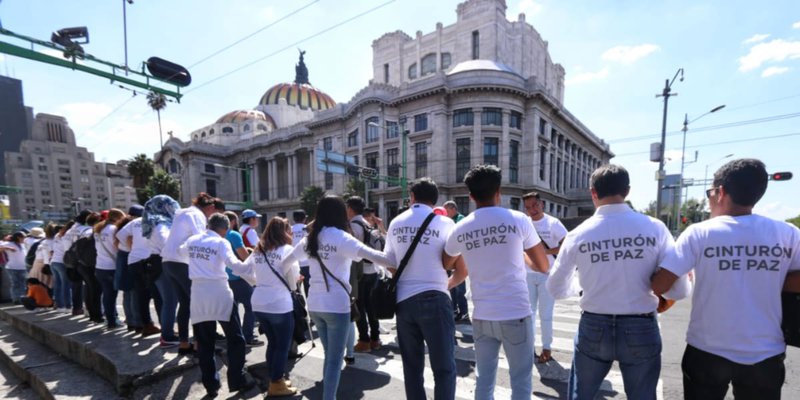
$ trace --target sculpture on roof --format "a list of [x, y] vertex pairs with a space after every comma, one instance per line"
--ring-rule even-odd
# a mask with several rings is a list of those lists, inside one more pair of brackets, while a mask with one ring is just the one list
[[305, 51], [298, 49], [300, 54], [299, 58], [299, 62], [296, 66], [296, 77], [294, 82], [298, 84], [310, 84], [308, 77], [308, 70], [304, 62], [304, 57]]

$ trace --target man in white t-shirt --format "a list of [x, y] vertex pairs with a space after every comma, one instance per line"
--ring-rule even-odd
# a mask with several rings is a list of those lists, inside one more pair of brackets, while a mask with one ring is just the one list
[[769, 177], [762, 161], [751, 159], [738, 159], [723, 165], [714, 175], [712, 186], [707, 192], [712, 219], [688, 226], [678, 240], [675, 249], [662, 264], [663, 268], [653, 279], [653, 288], [656, 294], [668, 289], [677, 278], [693, 270], [697, 282], [692, 301], [692, 311], [687, 336], [687, 344], [682, 363], [685, 399], [724, 399], [732, 382], [734, 397], [750, 399], [780, 399], [785, 373], [784, 361], [786, 346], [781, 328], [782, 314], [781, 291], [800, 292], [800, 230], [787, 223], [752, 214], [752, 209], [766, 191]]
[[249, 249], [254, 249], [259, 242], [259, 233], [258, 231], [259, 221], [262, 216], [252, 209], [247, 209], [242, 212], [241, 217], [242, 224], [239, 229], [239, 231], [242, 235], [245, 247]]
[[[425, 348], [427, 344], [430, 363], [434, 378], [434, 399], [451, 399], [455, 398], [456, 372], [453, 339], [455, 332], [455, 324], [453, 318], [453, 305], [449, 295], [449, 282], [458, 283], [464, 280], [467, 272], [463, 260], [456, 262], [456, 257], [442, 257], [446, 241], [455, 225], [451, 218], [435, 215], [428, 226], [400, 276], [397, 285], [397, 308], [396, 315], [398, 340], [402, 358], [406, 399], [427, 399], [424, 386]], [[433, 210], [438, 198], [438, 187], [430, 178], [422, 178], [411, 186], [411, 208], [394, 218], [390, 224], [386, 239], [385, 253], [398, 264], [405, 256], [420, 227]], [[455, 263], [456, 270], [452, 278], [448, 279], [446, 266]]]
[[[551, 360], [551, 346], [553, 339], [553, 313], [555, 300], [546, 289], [547, 274], [529, 270], [526, 276], [532, 310], [532, 319], [533, 329], [535, 334], [537, 310], [540, 318], [541, 328], [542, 352], [536, 360], [540, 363], [545, 363]], [[560, 246], [568, 231], [558, 219], [544, 213], [542, 200], [537, 192], [530, 192], [522, 196], [525, 209], [545, 248], [550, 267], [552, 268], [559, 250]]]
[[544, 248], [530, 220], [525, 214], [498, 206], [500, 199], [501, 171], [498, 167], [491, 165], [476, 165], [465, 175], [465, 183], [476, 206], [476, 210], [457, 224], [447, 241], [445, 248], [445, 256], [463, 255], [470, 277], [470, 287], [474, 304], [473, 321], [477, 375], [475, 400], [492, 399], [493, 395], [500, 347], [502, 344], [508, 361], [512, 393], [512, 399], [530, 399], [532, 391], [532, 370], [534, 361], [533, 336], [530, 305], [526, 280], [526, 266], [523, 256], [523, 251], [533, 261], [535, 270], [547, 272], [549, 267]]
[[[594, 399], [614, 360], [619, 364], [627, 397], [631, 399], [655, 399], [661, 364], [661, 339], [656, 313], [659, 300], [650, 287], [651, 278], [673, 244], [672, 235], [661, 221], [637, 212], [625, 203], [630, 187], [628, 171], [616, 165], [604, 165], [593, 172], [590, 179], [590, 192], [596, 209], [595, 214], [569, 233], [563, 242], [546, 286], [556, 300], [576, 295], [583, 290], [580, 306], [583, 310], [577, 332], [568, 391], [568, 399]], [[667, 297], [677, 300], [688, 295], [691, 288], [686, 278]]]

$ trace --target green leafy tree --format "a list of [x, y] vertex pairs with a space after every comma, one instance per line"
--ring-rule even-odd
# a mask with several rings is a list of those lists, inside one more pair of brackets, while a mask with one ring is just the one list
[[138, 154], [128, 163], [128, 172], [133, 179], [133, 187], [136, 189], [137, 199], [140, 204], [144, 204], [152, 195], [148, 190], [148, 186], [151, 179], [155, 172], [155, 167], [153, 161], [148, 158], [146, 154]]
[[359, 196], [364, 197], [365, 189], [365, 181], [357, 178], [358, 177], [352, 177], [348, 180], [343, 196], [346, 199], [353, 196]]
[[301, 207], [307, 214], [309, 221], [315, 218], [317, 203], [318, 205], [319, 200], [323, 198], [326, 192], [321, 188], [317, 186], [312, 185], [306, 187], [301, 194], [300, 199], [301, 203]]
[[800, 228], [800, 215], [797, 215], [799, 216], [789, 219], [788, 219], [785, 221], [796, 226], [799, 228]]
[[679, 228], [681, 233], [682, 232], [693, 223], [702, 221], [708, 218], [708, 213], [704, 211], [706, 204], [706, 200], [704, 199], [699, 200], [695, 199], [689, 199], [688, 201], [682, 204], [680, 213], [681, 217]]
[[642, 210], [640, 210], [641, 213], [654, 217], [656, 216], [656, 210], [655, 212], [656, 206], [656, 201], [651, 201], [646, 209]]
[[180, 184], [175, 178], [162, 169], [158, 169], [152, 177], [147, 188], [151, 195], [155, 195], [164, 194], [169, 196], [176, 200], [180, 200]]

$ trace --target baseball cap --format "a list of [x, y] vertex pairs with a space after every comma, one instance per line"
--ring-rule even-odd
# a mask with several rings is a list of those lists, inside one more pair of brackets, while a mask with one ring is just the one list
[[248, 219], [254, 217], [261, 217], [261, 215], [257, 213], [253, 210], [251, 209], [247, 209], [242, 212], [241, 216], [243, 220], [246, 219]]

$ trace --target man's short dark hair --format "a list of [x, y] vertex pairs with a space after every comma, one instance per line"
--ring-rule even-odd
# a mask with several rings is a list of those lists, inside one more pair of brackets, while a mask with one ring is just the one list
[[355, 214], [362, 214], [366, 205], [364, 199], [359, 196], [350, 196], [346, 201], [346, 206], [350, 208]]
[[473, 167], [466, 174], [464, 180], [472, 197], [478, 202], [484, 203], [492, 200], [493, 197], [500, 189], [502, 177], [500, 168], [494, 165], [487, 165], [481, 164]]
[[624, 167], [614, 164], [602, 165], [594, 171], [590, 177], [591, 186], [597, 194], [598, 200], [608, 196], [620, 195], [624, 197], [628, 194], [630, 186], [630, 180], [628, 172]]
[[439, 192], [436, 183], [430, 178], [425, 177], [418, 180], [411, 186], [410, 190], [414, 195], [416, 202], [432, 205], [435, 205], [438, 199]]
[[537, 192], [531, 192], [524, 194], [522, 197], [523, 201], [525, 201], [529, 199], [532, 199], [541, 200], [540, 194]]
[[363, 212], [362, 215], [365, 216], [377, 214], [375, 208], [367, 207], [366, 207]]
[[715, 172], [712, 185], [716, 188], [723, 187], [734, 203], [741, 206], [753, 206], [761, 199], [765, 192], [768, 184], [768, 175], [765, 165], [762, 161], [755, 159], [737, 159], [729, 162], [721, 167]]
[[304, 210], [297, 210], [293, 212], [293, 221], [296, 223], [304, 223], [306, 219], [306, 214]]

